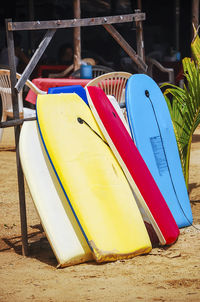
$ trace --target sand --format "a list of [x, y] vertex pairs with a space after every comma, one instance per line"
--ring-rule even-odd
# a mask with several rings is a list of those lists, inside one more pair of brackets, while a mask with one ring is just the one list
[[[27, 187], [26, 192], [27, 218], [30, 253], [29, 257], [22, 256], [21, 247], [21, 236], [16, 166], [16, 161], [14, 145], [13, 128], [4, 130], [3, 140], [0, 146], [0, 281], [0, 302], [22, 302], [27, 301], [44, 302], [101, 301], [149, 301], [200, 301], [200, 231], [193, 227], [181, 229], [181, 233], [177, 242], [169, 247], [155, 247], [150, 254], [143, 256], [138, 256], [132, 259], [98, 265], [94, 262], [86, 263], [61, 269], [56, 268], [57, 262], [49, 244], [41, 227], [39, 219]], [[200, 229], [200, 128], [198, 128], [193, 137], [190, 169], [189, 192], [195, 226]]]

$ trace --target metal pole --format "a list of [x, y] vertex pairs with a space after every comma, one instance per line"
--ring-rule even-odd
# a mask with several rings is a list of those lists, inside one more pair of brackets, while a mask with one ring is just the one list
[[[24, 178], [22, 169], [19, 156], [19, 146], [20, 126], [18, 125], [14, 127], [15, 134], [16, 154], [17, 171], [18, 177], [19, 202], [20, 210], [21, 227], [22, 243], [22, 254], [26, 256], [28, 255], [28, 244], [27, 227], [26, 208], [25, 197], [24, 182]], [[9, 22], [13, 21], [9, 19], [6, 19], [6, 31], [7, 37], [8, 53], [10, 73], [11, 85], [12, 100], [13, 110], [13, 114], [15, 119], [19, 119], [18, 93], [14, 87], [15, 87], [17, 81], [16, 76], [15, 56], [14, 45], [13, 32], [8, 30], [8, 22]]]
[[[74, 30], [74, 70], [76, 70], [80, 68], [81, 54], [81, 27], [75, 27]], [[80, 19], [81, 17], [81, 11], [80, 4], [80, 0], [74, 0], [73, 4], [74, 6], [74, 18], [76, 19]]]
[[36, 117], [32, 117], [28, 118], [18, 119], [9, 120], [4, 122], [0, 122], [0, 128], [4, 128], [11, 127], [19, 125], [22, 125], [24, 121], [31, 121], [36, 120]]

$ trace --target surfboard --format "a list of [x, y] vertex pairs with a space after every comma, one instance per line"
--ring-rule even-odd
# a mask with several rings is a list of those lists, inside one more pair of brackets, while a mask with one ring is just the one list
[[121, 169], [107, 144], [103, 139], [102, 135], [93, 117], [90, 109], [77, 94], [72, 94], [42, 95], [38, 96], [36, 105], [37, 119], [42, 139], [49, 158], [68, 202], [96, 261], [98, 262], [113, 261], [119, 259], [130, 258], [137, 255], [149, 252], [151, 249], [151, 243], [139, 210], [135, 201], [129, 185]]
[[93, 259], [91, 251], [67, 202], [59, 183], [44, 149], [40, 136], [36, 121], [32, 121], [28, 122], [24, 122], [20, 134], [19, 148], [22, 167], [33, 201], [46, 235], [58, 262], [58, 267], [62, 267], [81, 263]]
[[130, 135], [131, 136], [132, 136], [131, 133], [129, 125], [126, 119], [125, 118], [124, 114], [121, 108], [120, 107], [120, 106], [115, 97], [111, 95], [107, 95], [107, 96], [111, 103], [113, 107], [114, 107], [118, 114], [121, 120], [126, 128], [126, 129]]
[[162, 245], [175, 242], [179, 234], [179, 230], [175, 221], [149, 170], [146, 165], [124, 125], [114, 108], [103, 91], [103, 90], [97, 87], [88, 86], [86, 90], [88, 101], [95, 118], [107, 141], [121, 166], [133, 190], [133, 192], [136, 196], [139, 204], [151, 223]]
[[181, 228], [192, 224], [193, 218], [189, 199], [184, 179], [176, 140], [170, 114], [162, 92], [153, 79], [146, 75], [142, 74], [135, 74], [129, 78], [126, 88], [126, 105], [129, 124], [137, 147], [155, 180], [163, 196], [169, 207], [178, 226]]
[[88, 102], [85, 90], [81, 85], [73, 85], [71, 86], [64, 86], [56, 87], [52, 87], [48, 89], [48, 94], [52, 94], [67, 93], [75, 93], [79, 95], [85, 102], [88, 106]]

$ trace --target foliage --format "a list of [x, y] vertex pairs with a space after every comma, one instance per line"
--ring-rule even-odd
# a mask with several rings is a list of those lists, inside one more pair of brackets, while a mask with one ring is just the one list
[[191, 47], [194, 60], [190, 58], [184, 58], [182, 61], [185, 79], [186, 80], [183, 89], [178, 86], [170, 84], [165, 84], [161, 87], [167, 86], [166, 90], [164, 91], [164, 95], [171, 115], [180, 155], [184, 177], [185, 177], [186, 186], [188, 187], [189, 176], [189, 172], [190, 152], [191, 148], [192, 136], [195, 130], [200, 123], [200, 39], [196, 32], [192, 44], [191, 42]]
[[198, 64], [200, 67], [200, 39], [198, 35], [198, 29], [196, 29], [193, 25], [194, 31], [194, 37], [191, 43], [191, 48], [193, 57], [197, 65]]

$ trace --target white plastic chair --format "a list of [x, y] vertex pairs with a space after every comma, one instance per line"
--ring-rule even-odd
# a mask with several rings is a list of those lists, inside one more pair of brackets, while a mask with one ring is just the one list
[[[163, 73], [167, 73], [168, 75], [168, 81], [165, 81], [172, 84], [176, 83], [175, 82], [174, 75], [174, 70], [173, 68], [169, 68], [165, 67], [162, 65], [156, 60], [152, 58], [148, 57], [146, 57], [146, 61], [148, 65], [148, 68], [147, 73], [150, 77], [154, 78], [153, 75], [154, 68], [158, 70], [159, 72]], [[160, 86], [164, 83], [160, 82], [157, 84]]]
[[[2, 111], [1, 122], [6, 121], [8, 117], [13, 118], [13, 110], [12, 105], [11, 90], [10, 71], [6, 69], [0, 69], [0, 94], [2, 102]], [[23, 107], [23, 98], [22, 93], [22, 89], [18, 95], [19, 114], [20, 118], [26, 118], [35, 116], [35, 110]], [[29, 80], [27, 80], [25, 84], [27, 86], [37, 94], [46, 94], [46, 92], [39, 89]], [[0, 128], [0, 141], [1, 141], [3, 133], [3, 128]], [[16, 76], [18, 80], [21, 76], [21, 75], [17, 73]]]
[[[95, 86], [99, 87], [104, 91], [107, 96], [114, 96], [119, 105], [121, 103], [125, 104], [125, 89], [127, 81], [132, 74], [127, 72], [110, 72], [97, 77], [91, 80], [86, 86]], [[123, 107], [122, 111], [126, 121], [127, 121], [127, 116], [125, 107], [124, 109]]]
[[131, 73], [125, 72], [110, 72], [97, 77], [91, 80], [86, 86], [95, 86], [99, 87], [104, 91], [106, 95], [113, 95], [119, 104], [125, 102], [125, 89], [127, 81], [131, 75]]

